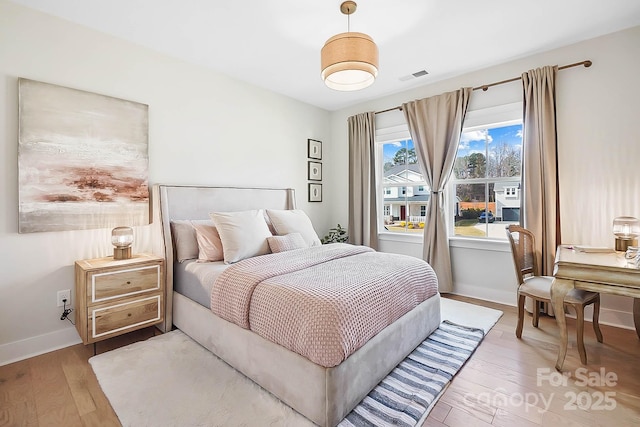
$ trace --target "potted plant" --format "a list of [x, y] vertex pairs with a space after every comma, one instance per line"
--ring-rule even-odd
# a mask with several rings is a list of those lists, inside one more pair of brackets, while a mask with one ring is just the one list
[[342, 243], [347, 242], [348, 238], [347, 231], [344, 227], [343, 229], [340, 224], [337, 224], [337, 227], [330, 229], [328, 234], [321, 239], [321, 244], [336, 243]]

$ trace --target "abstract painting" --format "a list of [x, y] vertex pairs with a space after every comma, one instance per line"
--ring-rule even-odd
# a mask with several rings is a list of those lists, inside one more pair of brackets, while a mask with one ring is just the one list
[[18, 80], [19, 96], [19, 127], [18, 148], [19, 190], [19, 233], [104, 228], [149, 224], [148, 151], [148, 106], [144, 104], [21, 78]]

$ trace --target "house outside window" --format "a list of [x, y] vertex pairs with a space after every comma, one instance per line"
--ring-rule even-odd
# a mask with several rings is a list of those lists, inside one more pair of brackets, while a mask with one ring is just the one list
[[430, 195], [429, 188], [420, 170], [412, 140], [404, 138], [388, 140], [377, 141], [376, 161], [378, 168], [378, 176], [383, 178], [377, 184], [382, 197], [380, 221], [382, 225], [379, 229], [394, 233], [422, 233], [424, 226], [426, 208]]

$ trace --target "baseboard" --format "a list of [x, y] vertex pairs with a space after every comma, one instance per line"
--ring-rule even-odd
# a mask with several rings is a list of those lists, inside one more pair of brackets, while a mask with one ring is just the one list
[[515, 303], [517, 298], [516, 291], [508, 291], [461, 284], [456, 283], [454, 286], [454, 290], [451, 294], [467, 297], [479, 299], [487, 301], [516, 307]]
[[0, 345], [0, 366], [5, 365], [19, 361], [73, 345], [77, 344], [82, 342], [75, 328], [71, 327], [49, 333], [21, 340]]
[[[599, 323], [605, 325], [613, 326], [621, 328], [635, 330], [633, 318], [633, 313], [624, 311], [616, 310], [605, 308], [601, 306], [600, 312]], [[592, 318], [587, 316], [586, 311], [585, 312], [585, 320]]]
[[[493, 302], [515, 307], [516, 296], [515, 292], [507, 292], [493, 289], [481, 288], [474, 286], [469, 286], [454, 284], [455, 291], [451, 294], [467, 297], [474, 298], [486, 301]], [[617, 310], [604, 307], [601, 306], [600, 313], [599, 324], [634, 330], [635, 330], [632, 312]], [[585, 321], [591, 321], [592, 315], [591, 307], [585, 308]], [[568, 314], [568, 317], [575, 317], [575, 316]]]

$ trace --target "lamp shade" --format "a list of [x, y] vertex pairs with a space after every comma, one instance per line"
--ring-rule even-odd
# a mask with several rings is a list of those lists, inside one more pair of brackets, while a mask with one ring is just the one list
[[366, 88], [374, 82], [378, 72], [378, 49], [372, 38], [365, 34], [356, 32], [347, 32], [338, 34], [328, 39], [321, 51], [321, 75], [324, 82], [329, 88], [341, 91], [352, 91]]
[[117, 227], [112, 230], [111, 242], [114, 246], [114, 259], [118, 259], [118, 260], [131, 258], [131, 246], [133, 242], [133, 229], [130, 227]]

